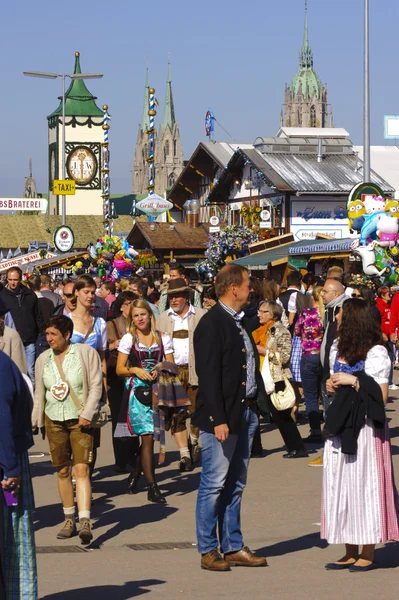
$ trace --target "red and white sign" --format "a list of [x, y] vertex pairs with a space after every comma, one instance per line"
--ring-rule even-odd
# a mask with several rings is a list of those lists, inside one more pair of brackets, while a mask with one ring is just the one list
[[[43, 260], [43, 258], [38, 251], [31, 253], [17, 256], [17, 257], [0, 262], [0, 272], [3, 272], [7, 270], [12, 267], [20, 267], [28, 263]], [[56, 254], [47, 251], [45, 258], [53, 258], [57, 256]]]
[[21, 210], [47, 212], [48, 200], [41, 198], [0, 198], [0, 211], [17, 211]]
[[156, 217], [164, 213], [173, 208], [173, 204], [167, 200], [161, 197], [156, 194], [152, 194], [137, 203], [136, 206], [139, 210], [152, 217]]

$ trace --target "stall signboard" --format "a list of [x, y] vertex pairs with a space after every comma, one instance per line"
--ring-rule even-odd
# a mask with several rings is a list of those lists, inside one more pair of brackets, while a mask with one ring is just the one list
[[138, 209], [147, 215], [155, 218], [173, 208], [173, 204], [167, 200], [155, 194], [147, 196], [145, 199], [139, 201], [136, 205]]
[[42, 198], [0, 198], [0, 211], [4, 212], [25, 211], [34, 211], [45, 212], [47, 211], [48, 201]]
[[18, 256], [14, 258], [2, 261], [0, 261], [0, 273], [6, 271], [12, 267], [20, 267], [26, 264], [37, 261], [41, 260], [44, 258], [52, 258], [58, 256], [51, 252], [47, 251], [47, 255], [42, 256], [39, 251], [27, 254]]
[[331, 242], [326, 242], [326, 240], [321, 241], [319, 240], [315, 240], [306, 245], [296, 246], [291, 246], [288, 250], [288, 255], [309, 255], [330, 253], [339, 252], [350, 252], [352, 248], [353, 241], [348, 239], [344, 240], [331, 240]]
[[67, 226], [61, 226], [55, 230], [54, 235], [54, 244], [58, 251], [63, 253], [68, 252], [73, 249], [74, 243], [74, 234], [71, 228]]
[[293, 234], [296, 241], [309, 240], [315, 239], [318, 234], [332, 237], [336, 239], [347, 238], [349, 234], [347, 212], [346, 204], [347, 200], [343, 199], [320, 200], [316, 198], [312, 198], [308, 200], [299, 199], [301, 200], [293, 199], [290, 203], [290, 230]]

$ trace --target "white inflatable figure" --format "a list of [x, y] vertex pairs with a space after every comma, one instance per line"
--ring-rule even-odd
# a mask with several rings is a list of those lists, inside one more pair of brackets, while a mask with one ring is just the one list
[[399, 220], [388, 214], [383, 214], [378, 217], [377, 226], [377, 242], [379, 246], [383, 247], [387, 247], [391, 248], [396, 245], [398, 239], [399, 225], [398, 221]]
[[361, 228], [360, 237], [360, 241], [362, 245], [366, 245], [371, 240], [376, 240], [376, 234], [378, 217], [384, 213], [385, 205], [385, 201], [383, 197], [374, 197], [371, 195], [367, 195], [364, 201], [366, 212], [365, 220]]
[[133, 247], [130, 247], [128, 251], [129, 256], [134, 259], [135, 258], [139, 255], [139, 251], [138, 253]]
[[359, 256], [362, 260], [362, 266], [364, 274], [368, 276], [381, 276], [386, 270], [386, 268], [380, 270], [375, 266], [376, 258], [374, 250], [375, 246], [375, 242], [371, 242], [371, 243], [365, 246], [361, 246], [359, 240], [355, 240], [351, 246], [352, 250], [354, 254]]

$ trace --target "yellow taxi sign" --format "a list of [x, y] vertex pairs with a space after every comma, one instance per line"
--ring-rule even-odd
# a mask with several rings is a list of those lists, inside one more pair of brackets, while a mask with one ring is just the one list
[[53, 180], [53, 195], [76, 195], [76, 182], [73, 180]]

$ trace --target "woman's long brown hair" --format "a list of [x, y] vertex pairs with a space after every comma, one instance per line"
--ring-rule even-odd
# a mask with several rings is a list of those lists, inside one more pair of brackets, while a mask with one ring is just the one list
[[354, 366], [359, 360], [365, 360], [370, 349], [376, 345], [383, 345], [383, 341], [380, 328], [377, 323], [372, 312], [370, 305], [360, 298], [352, 298], [345, 301], [342, 307], [342, 318], [341, 325], [338, 331], [338, 356], [346, 361], [349, 365]]

